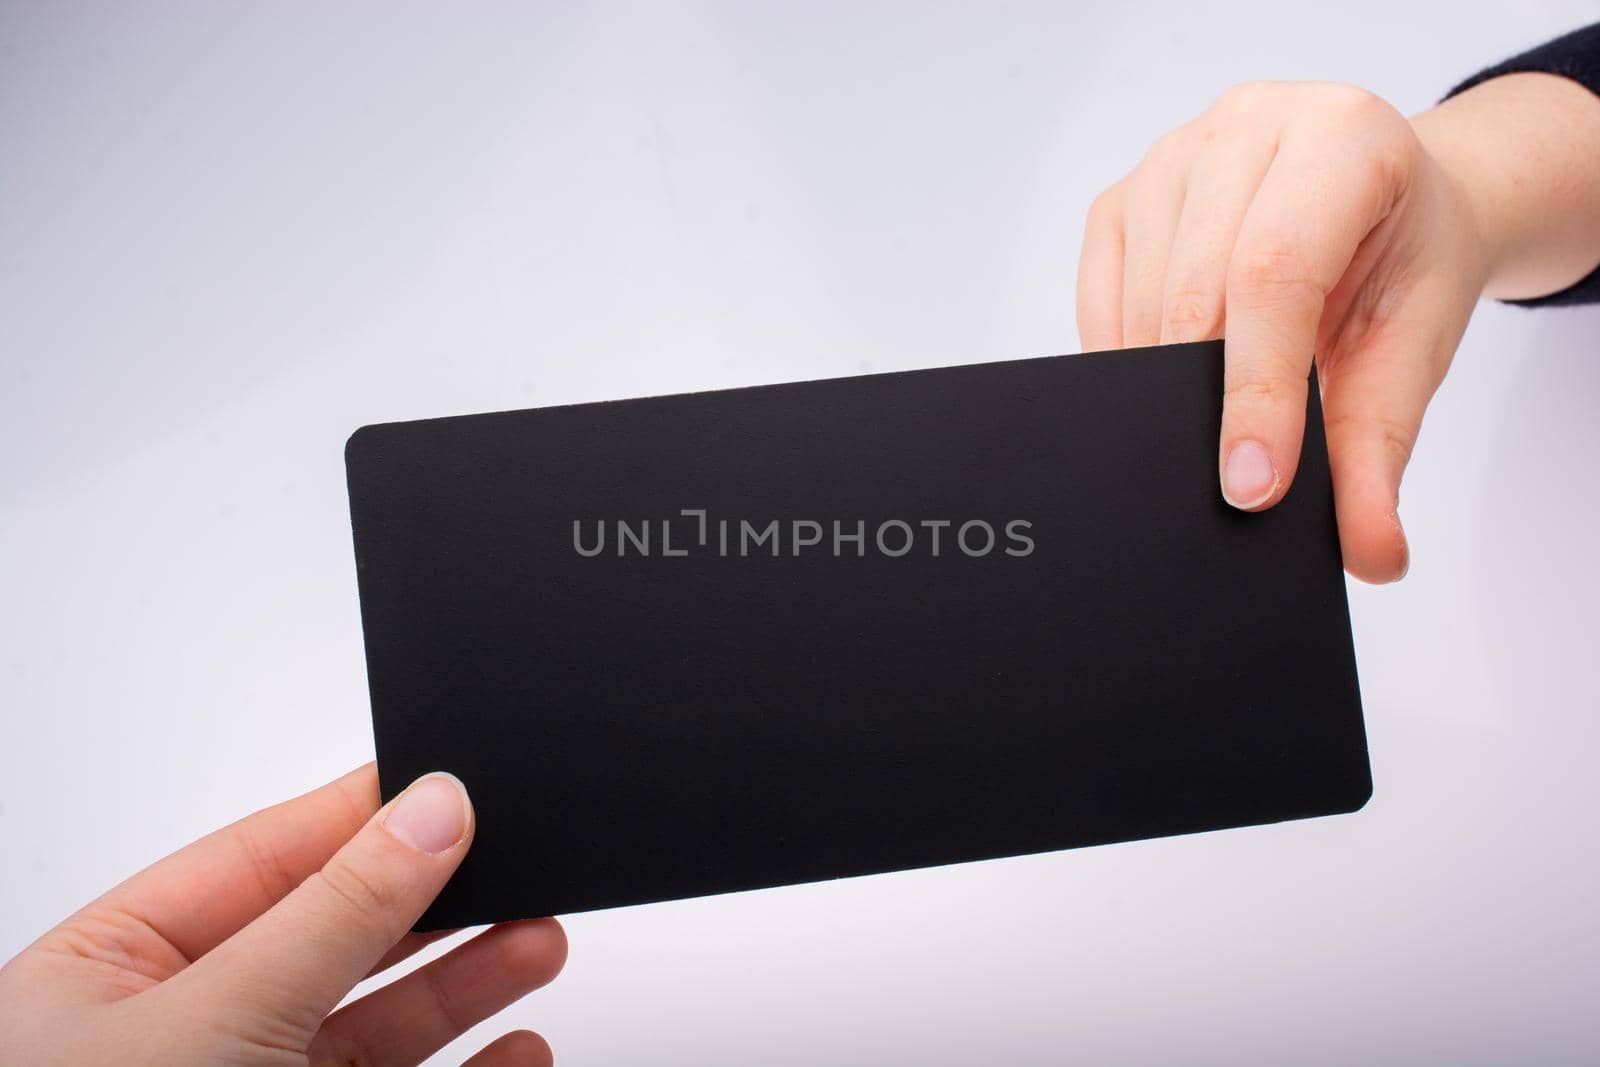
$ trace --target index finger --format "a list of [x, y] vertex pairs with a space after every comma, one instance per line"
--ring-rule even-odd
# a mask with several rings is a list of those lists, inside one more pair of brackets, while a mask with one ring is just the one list
[[1325, 301], [1353, 262], [1361, 243], [1388, 214], [1405, 188], [1397, 171], [1365, 145], [1323, 136], [1285, 141], [1247, 211], [1229, 266], [1226, 288], [1227, 337], [1219, 469], [1223, 493], [1230, 504], [1247, 511], [1271, 507], [1286, 493], [1297, 467], [1303, 437], [1308, 381]]
[[321, 867], [379, 809], [379, 789], [375, 764], [369, 763], [307, 794], [252, 814], [181, 849], [119, 885], [78, 913], [82, 916], [104, 908], [133, 917], [178, 951], [185, 963], [193, 961], [247, 925]]

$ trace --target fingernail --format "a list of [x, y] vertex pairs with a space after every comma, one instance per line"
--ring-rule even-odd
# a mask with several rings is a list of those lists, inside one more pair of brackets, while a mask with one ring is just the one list
[[1402, 524], [1397, 512], [1393, 516], [1399, 540], [1401, 556], [1401, 567], [1396, 582], [1403, 579], [1408, 575], [1411, 560], [1409, 550], [1409, 543]]
[[1235, 444], [1229, 453], [1223, 467], [1222, 486], [1224, 498], [1235, 508], [1246, 509], [1258, 506], [1267, 500], [1276, 489], [1278, 480], [1273, 468], [1271, 458], [1263, 445], [1253, 440], [1247, 440]]
[[383, 824], [388, 831], [401, 841], [423, 852], [432, 854], [444, 851], [461, 839], [466, 829], [469, 805], [465, 788], [455, 776], [444, 772], [434, 772], [417, 780], [404, 792], [385, 818]]

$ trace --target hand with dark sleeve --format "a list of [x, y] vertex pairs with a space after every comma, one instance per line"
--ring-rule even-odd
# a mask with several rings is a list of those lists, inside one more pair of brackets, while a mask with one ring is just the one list
[[1134, 170], [1098, 198], [1089, 213], [1078, 281], [1078, 323], [1086, 350], [1227, 337], [1219, 475], [1225, 499], [1247, 512], [1271, 508], [1287, 493], [1300, 457], [1309, 370], [1318, 370], [1345, 566], [1356, 577], [1382, 583], [1403, 577], [1410, 557], [1398, 514], [1398, 490], [1424, 415], [1480, 296], [1539, 305], [1600, 301], [1600, 24], [1515, 57], [1468, 80], [1437, 106], [1409, 120], [1373, 94], [1345, 85], [1261, 82], [1232, 89], [1200, 117], [1161, 138]]

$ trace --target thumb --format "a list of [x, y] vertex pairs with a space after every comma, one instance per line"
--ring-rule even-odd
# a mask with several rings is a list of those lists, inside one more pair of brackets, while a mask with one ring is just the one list
[[473, 812], [463, 784], [453, 776], [442, 772], [423, 776], [377, 813], [323, 866], [264, 914], [158, 989], [220, 1007], [224, 1017], [240, 1017], [273, 1027], [272, 1040], [310, 1040], [326, 1016], [412, 926], [461, 863], [474, 832]]
[[1454, 347], [1443, 339], [1414, 336], [1415, 331], [1388, 329], [1366, 340], [1360, 349], [1335, 365], [1327, 380], [1324, 415], [1343, 562], [1350, 574], [1371, 584], [1400, 580], [1409, 568], [1409, 550], [1398, 512], [1398, 492], [1428, 403], [1441, 378], [1440, 364]]
[[1361, 243], [1386, 214], [1395, 194], [1392, 182], [1373, 181], [1372, 153], [1314, 133], [1286, 137], [1247, 212], [1229, 261], [1225, 303], [1227, 341], [1219, 471], [1224, 499], [1241, 510], [1255, 511], [1274, 506], [1288, 490], [1299, 462], [1303, 438], [1309, 374], [1326, 301], [1350, 269]]

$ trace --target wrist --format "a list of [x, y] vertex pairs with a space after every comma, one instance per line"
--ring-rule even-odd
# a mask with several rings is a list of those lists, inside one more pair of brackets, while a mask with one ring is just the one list
[[1466, 237], [1475, 254], [1467, 269], [1480, 293], [1494, 290], [1516, 238], [1515, 219], [1504, 200], [1501, 188], [1493, 179], [1493, 164], [1482, 158], [1484, 136], [1481, 120], [1473, 113], [1475, 109], [1454, 104], [1454, 98], [1410, 120], [1437, 183], [1459, 204], [1464, 226], [1472, 230]]
[[1517, 73], [1493, 78], [1444, 102], [1411, 120], [1426, 153], [1464, 200], [1481, 250], [1484, 294], [1505, 300], [1540, 296], [1562, 290], [1589, 274], [1600, 260], [1600, 187], [1593, 170], [1593, 160], [1600, 157], [1600, 97], [1574, 81], [1548, 73]]

